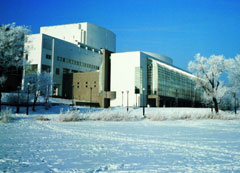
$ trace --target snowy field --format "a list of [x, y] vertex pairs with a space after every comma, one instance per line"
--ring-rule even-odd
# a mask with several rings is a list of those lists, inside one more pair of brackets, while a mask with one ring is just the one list
[[[46, 112], [42, 107], [37, 107], [37, 113], [30, 112], [30, 116], [23, 115], [25, 109], [21, 109], [22, 114], [17, 115], [13, 114], [14, 119], [9, 123], [0, 123], [0, 172], [112, 172], [240, 172], [240, 120], [233, 115], [225, 115], [217, 119], [207, 119], [206, 115], [212, 112], [208, 109], [186, 109], [182, 108], [155, 109], [147, 108], [146, 113], [147, 119], [142, 119], [142, 109], [130, 109], [129, 113], [120, 108], [113, 110], [91, 109], [92, 112], [87, 108], [81, 108], [77, 111], [72, 112], [65, 112], [69, 107], [63, 107], [62, 114], [60, 114], [60, 107], [53, 107]], [[79, 115], [81, 121], [73, 122], [63, 122], [64, 117], [74, 116]], [[49, 121], [36, 121], [41, 116], [51, 119]], [[229, 120], [218, 120], [220, 119], [231, 119]], [[200, 114], [204, 112], [204, 116]], [[124, 114], [124, 118], [120, 117]]]

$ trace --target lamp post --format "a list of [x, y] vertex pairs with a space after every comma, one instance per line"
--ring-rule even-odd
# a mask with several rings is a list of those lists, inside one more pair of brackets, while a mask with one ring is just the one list
[[20, 86], [18, 86], [17, 89], [18, 98], [17, 102], [17, 106], [16, 113], [19, 113], [19, 94]]
[[136, 94], [136, 108], [137, 106], [137, 92]]
[[236, 115], [237, 113], [237, 109], [236, 96], [236, 92], [233, 93], [234, 101], [234, 109]]
[[[0, 113], [2, 109], [1, 109], [1, 105], [3, 104], [1, 103], [2, 94], [0, 90]], [[1, 88], [0, 89], [1, 90]], [[1, 87], [1, 86], [0, 86]]]
[[122, 108], [123, 106], [123, 97], [124, 91], [122, 91]]
[[178, 92], [177, 85], [173, 78], [170, 78], [171, 81], [173, 86], [173, 90], [174, 88], [176, 92], [175, 93], [175, 105], [177, 108], [179, 104], [178, 103]]
[[90, 87], [90, 107], [91, 109], [92, 97], [92, 87]]
[[145, 115], [145, 109], [144, 96], [145, 92], [144, 94], [145, 88], [142, 89], [143, 93], [143, 117], [146, 118]]
[[178, 107], [178, 89], [176, 87], [176, 107]]
[[129, 109], [129, 91], [125, 91], [127, 92], [127, 113]]
[[74, 84], [72, 84], [72, 107], [74, 104]]
[[27, 83], [27, 102], [26, 115], [30, 114], [29, 113], [29, 89], [30, 83]]

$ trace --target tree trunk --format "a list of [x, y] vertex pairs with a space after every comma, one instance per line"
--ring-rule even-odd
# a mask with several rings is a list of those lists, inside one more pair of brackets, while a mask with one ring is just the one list
[[37, 96], [35, 96], [34, 99], [32, 110], [33, 111], [35, 111], [35, 107], [37, 100]]
[[1, 101], [2, 97], [2, 93], [0, 89], [0, 113], [1, 111], [1, 105], [2, 105]]
[[234, 99], [235, 98], [234, 102], [236, 102], [234, 104], [235, 114], [237, 114], [237, 108], [236, 95], [235, 95]]
[[49, 106], [48, 103], [48, 98], [49, 97], [45, 98], [45, 110], [48, 110]]
[[219, 110], [218, 107], [218, 103], [216, 98], [214, 96], [212, 99], [214, 104], [215, 111], [217, 114]]

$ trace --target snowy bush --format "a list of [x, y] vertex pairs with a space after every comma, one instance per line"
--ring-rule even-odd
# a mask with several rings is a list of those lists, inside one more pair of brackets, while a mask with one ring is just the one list
[[7, 123], [11, 121], [12, 119], [13, 121], [13, 119], [12, 115], [11, 117], [12, 113], [11, 109], [8, 109], [8, 108], [4, 111], [0, 112], [0, 119], [3, 123]]
[[81, 121], [85, 120], [100, 121], [134, 121], [142, 119], [142, 115], [133, 114], [130, 112], [125, 111], [127, 110], [117, 110], [105, 109], [101, 111], [98, 111], [82, 113], [80, 111], [76, 110], [68, 110], [67, 112], [63, 113], [61, 112], [60, 114], [59, 121], [67, 122], [72, 121]]
[[143, 118], [142, 115], [137, 114], [131, 111], [127, 112], [127, 111], [122, 109], [118, 110], [105, 109], [105, 110], [98, 112], [94, 112], [89, 114], [90, 119], [92, 120], [109, 121], [132, 121], [141, 120]]
[[[153, 121], [158, 121], [181, 120], [196, 120], [207, 119], [228, 120], [240, 120], [240, 114], [235, 115], [233, 112], [221, 111], [217, 114], [213, 112], [208, 108], [150, 108], [146, 110], [146, 119]], [[104, 109], [100, 111], [93, 111], [89, 110], [88, 112], [84, 112], [80, 110], [69, 110], [63, 113], [63, 111], [59, 111], [61, 112], [59, 116], [59, 121], [65, 122], [82, 121], [89, 121], [87, 120], [94, 121], [136, 121], [143, 120], [142, 111], [141, 109], [132, 109], [128, 112], [124, 109]]]
[[154, 121], [174, 120], [192, 120], [209, 119], [228, 120], [239, 120], [240, 118], [240, 116], [235, 114], [231, 112], [218, 111], [220, 112], [217, 114], [209, 109], [195, 108], [165, 108], [167, 109], [162, 108], [157, 111], [152, 111], [147, 114], [147, 118]]
[[59, 121], [67, 122], [76, 121], [81, 121], [81, 117], [78, 111], [72, 110], [68, 110], [67, 112], [63, 113], [62, 110], [60, 112]]

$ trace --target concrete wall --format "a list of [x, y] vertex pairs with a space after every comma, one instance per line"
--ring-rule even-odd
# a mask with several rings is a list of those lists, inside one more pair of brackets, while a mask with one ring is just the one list
[[87, 40], [86, 44], [91, 46], [95, 48], [102, 49], [100, 48], [108, 50], [112, 52], [116, 52], [116, 35], [112, 32], [102, 27], [100, 27], [96, 25], [89, 23], [87, 23]]
[[41, 62], [42, 50], [42, 34], [31, 34], [33, 35], [29, 35], [27, 36], [28, 41], [29, 42], [25, 43], [24, 48], [28, 57], [28, 61], [32, 64], [38, 64], [38, 72], [40, 72], [41, 66], [40, 67]]
[[114, 52], [116, 51], [116, 35], [112, 32], [102, 27], [89, 23], [85, 22], [87, 23], [81, 23], [62, 25], [53, 26], [41, 27], [40, 29], [40, 33], [46, 34], [72, 43], [76, 44], [79, 42], [100, 50], [101, 49], [106, 49], [111, 51]]
[[83, 102], [90, 102], [90, 98], [92, 103], [99, 103], [100, 107], [101, 105], [102, 98], [99, 96], [99, 72], [90, 72], [88, 73], [74, 73], [73, 76], [73, 86], [74, 84], [73, 91], [74, 99], [77, 100], [79, 100]]
[[50, 35], [57, 38], [70, 42], [74, 44], [78, 43], [76, 42], [82, 42], [80, 43], [86, 44], [86, 39], [87, 23], [74, 23], [76, 24], [59, 25], [53, 26], [49, 26], [41, 27], [40, 29], [40, 33]]
[[135, 84], [135, 67], [140, 67], [141, 65], [140, 56], [140, 52], [128, 52], [124, 53], [115, 53], [111, 54], [111, 89], [112, 91], [116, 91], [116, 98], [115, 100], [111, 100], [111, 106], [121, 106], [122, 104], [122, 91], [124, 92], [123, 95], [123, 106], [127, 106], [127, 91], [129, 91], [129, 106], [133, 106], [136, 105]]
[[64, 98], [65, 97], [70, 99], [74, 99], [74, 104], [81, 105], [90, 105], [100, 107], [108, 107], [110, 106], [105, 103], [106, 101], [106, 94], [102, 93], [99, 92], [99, 87], [101, 84], [99, 81], [99, 72], [86, 72], [82, 73], [65, 74], [63, 80], [64, 91], [63, 89]]

